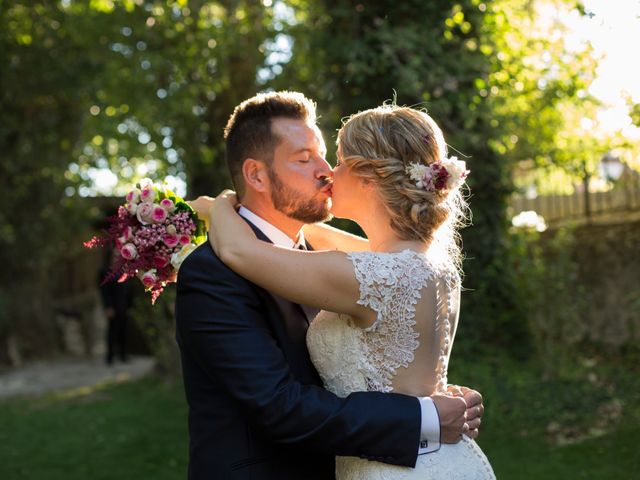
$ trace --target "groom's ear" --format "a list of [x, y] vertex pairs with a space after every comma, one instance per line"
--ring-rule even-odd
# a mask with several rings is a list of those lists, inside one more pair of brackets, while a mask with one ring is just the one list
[[268, 191], [269, 181], [268, 170], [267, 172], [268, 166], [262, 161], [251, 158], [246, 158], [242, 167], [242, 172], [246, 187], [258, 192], [264, 192]]

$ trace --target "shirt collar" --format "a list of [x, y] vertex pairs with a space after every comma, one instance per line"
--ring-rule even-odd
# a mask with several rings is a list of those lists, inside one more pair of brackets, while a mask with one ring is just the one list
[[237, 213], [249, 221], [264, 233], [274, 245], [290, 248], [297, 248], [301, 245], [306, 246], [303, 232], [301, 229], [298, 234], [298, 241], [294, 242], [291, 238], [279, 229], [254, 213], [242, 205]]

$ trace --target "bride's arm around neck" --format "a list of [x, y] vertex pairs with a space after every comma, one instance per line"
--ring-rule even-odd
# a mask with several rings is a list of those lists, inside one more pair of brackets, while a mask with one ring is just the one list
[[254, 233], [248, 225], [236, 212], [234, 206], [235, 196], [223, 193], [214, 203], [210, 216], [210, 224], [225, 227], [209, 229], [209, 240], [217, 256], [230, 268], [241, 276], [275, 294], [297, 303], [350, 315], [357, 323], [370, 324], [375, 320], [375, 314], [372, 310], [357, 303], [360, 295], [360, 287], [355, 275], [353, 264], [345, 252], [335, 251], [303, 251], [280, 247], [257, 239]]
[[369, 241], [365, 238], [344, 231], [323, 223], [309, 224], [303, 227], [305, 238], [312, 247], [316, 250], [337, 250], [345, 252], [370, 251]]

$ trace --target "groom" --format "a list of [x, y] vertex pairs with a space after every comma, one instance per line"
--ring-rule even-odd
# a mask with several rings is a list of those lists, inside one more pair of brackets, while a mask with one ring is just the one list
[[[413, 468], [418, 455], [436, 451], [441, 443], [457, 442], [463, 432], [475, 438], [483, 409], [479, 393], [466, 390], [465, 398], [440, 396], [417, 398], [393, 393], [363, 392], [340, 398], [325, 390], [308, 356], [305, 340], [306, 330], [315, 312], [267, 292], [232, 272], [216, 256], [207, 241], [186, 258], [179, 271], [176, 304], [177, 339], [181, 351], [185, 390], [189, 407], [190, 454], [189, 480], [234, 479], [334, 479], [334, 455], [354, 456]], [[285, 247], [309, 249], [300, 230], [304, 224], [323, 221], [328, 215], [332, 171], [325, 160], [326, 147], [315, 121], [315, 105], [300, 93], [278, 92], [258, 95], [238, 105], [225, 128], [226, 160], [242, 206], [240, 212], [260, 239]]]

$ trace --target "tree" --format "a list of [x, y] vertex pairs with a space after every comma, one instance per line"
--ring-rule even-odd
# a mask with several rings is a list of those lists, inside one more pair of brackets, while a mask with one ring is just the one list
[[56, 350], [55, 327], [52, 317], [52, 297], [55, 291], [49, 280], [60, 247], [69, 248], [65, 241], [80, 222], [81, 214], [75, 215], [65, 189], [69, 185], [64, 175], [81, 137], [83, 120], [99, 66], [91, 54], [92, 46], [78, 42], [76, 35], [80, 32], [88, 32], [88, 19], [75, 24], [72, 30], [67, 29], [68, 15], [58, 5], [47, 2], [12, 2], [10, 6], [3, 4], [0, 14], [0, 116], [0, 150], [4, 159], [0, 164], [0, 177], [4, 187], [0, 189], [0, 200], [3, 206], [0, 216], [0, 249], [3, 267], [0, 277], [0, 343], [6, 343], [10, 330], [18, 330], [27, 354], [32, 353], [36, 346], [45, 354]]
[[[19, 0], [0, 6], [1, 115], [0, 148], [4, 159], [0, 167], [3, 208], [0, 221], [3, 268], [0, 297], [0, 344], [6, 343], [10, 331], [21, 339], [23, 355], [44, 355], [57, 351], [53, 296], [57, 294], [56, 270], [61, 260], [77, 252], [81, 244], [78, 234], [95, 213], [79, 198], [96, 194], [121, 193], [144, 175], [160, 180], [168, 175], [189, 180], [190, 194], [213, 193], [230, 184], [221, 153], [223, 127], [234, 106], [263, 87], [256, 73], [264, 65], [265, 41], [272, 32], [271, 10], [254, 1], [228, 0], [216, 2], [176, 0], [85, 0], [52, 2]], [[108, 173], [121, 183], [101, 191], [95, 180]], [[24, 301], [34, 296], [38, 291], [35, 302]]]
[[317, 98], [326, 131], [335, 131], [344, 115], [380, 104], [393, 97], [398, 104], [425, 106], [443, 129], [452, 153], [465, 156], [472, 173], [469, 179], [474, 226], [463, 231], [465, 251], [465, 286], [469, 289], [463, 297], [463, 320], [461, 333], [467, 344], [507, 345], [519, 352], [528, 335], [512, 277], [506, 203], [513, 190], [512, 169], [518, 160], [526, 158], [550, 158], [556, 150], [557, 132], [566, 126], [558, 108], [563, 101], [575, 102], [590, 80], [594, 67], [586, 52], [567, 53], [561, 36], [547, 36], [539, 22], [538, 8], [550, 5], [571, 6], [569, 2], [548, 0], [444, 1], [366, 2], [335, 0], [313, 2], [289, 1], [297, 16], [290, 30], [293, 41], [293, 57], [275, 83], [278, 87], [293, 86]]

